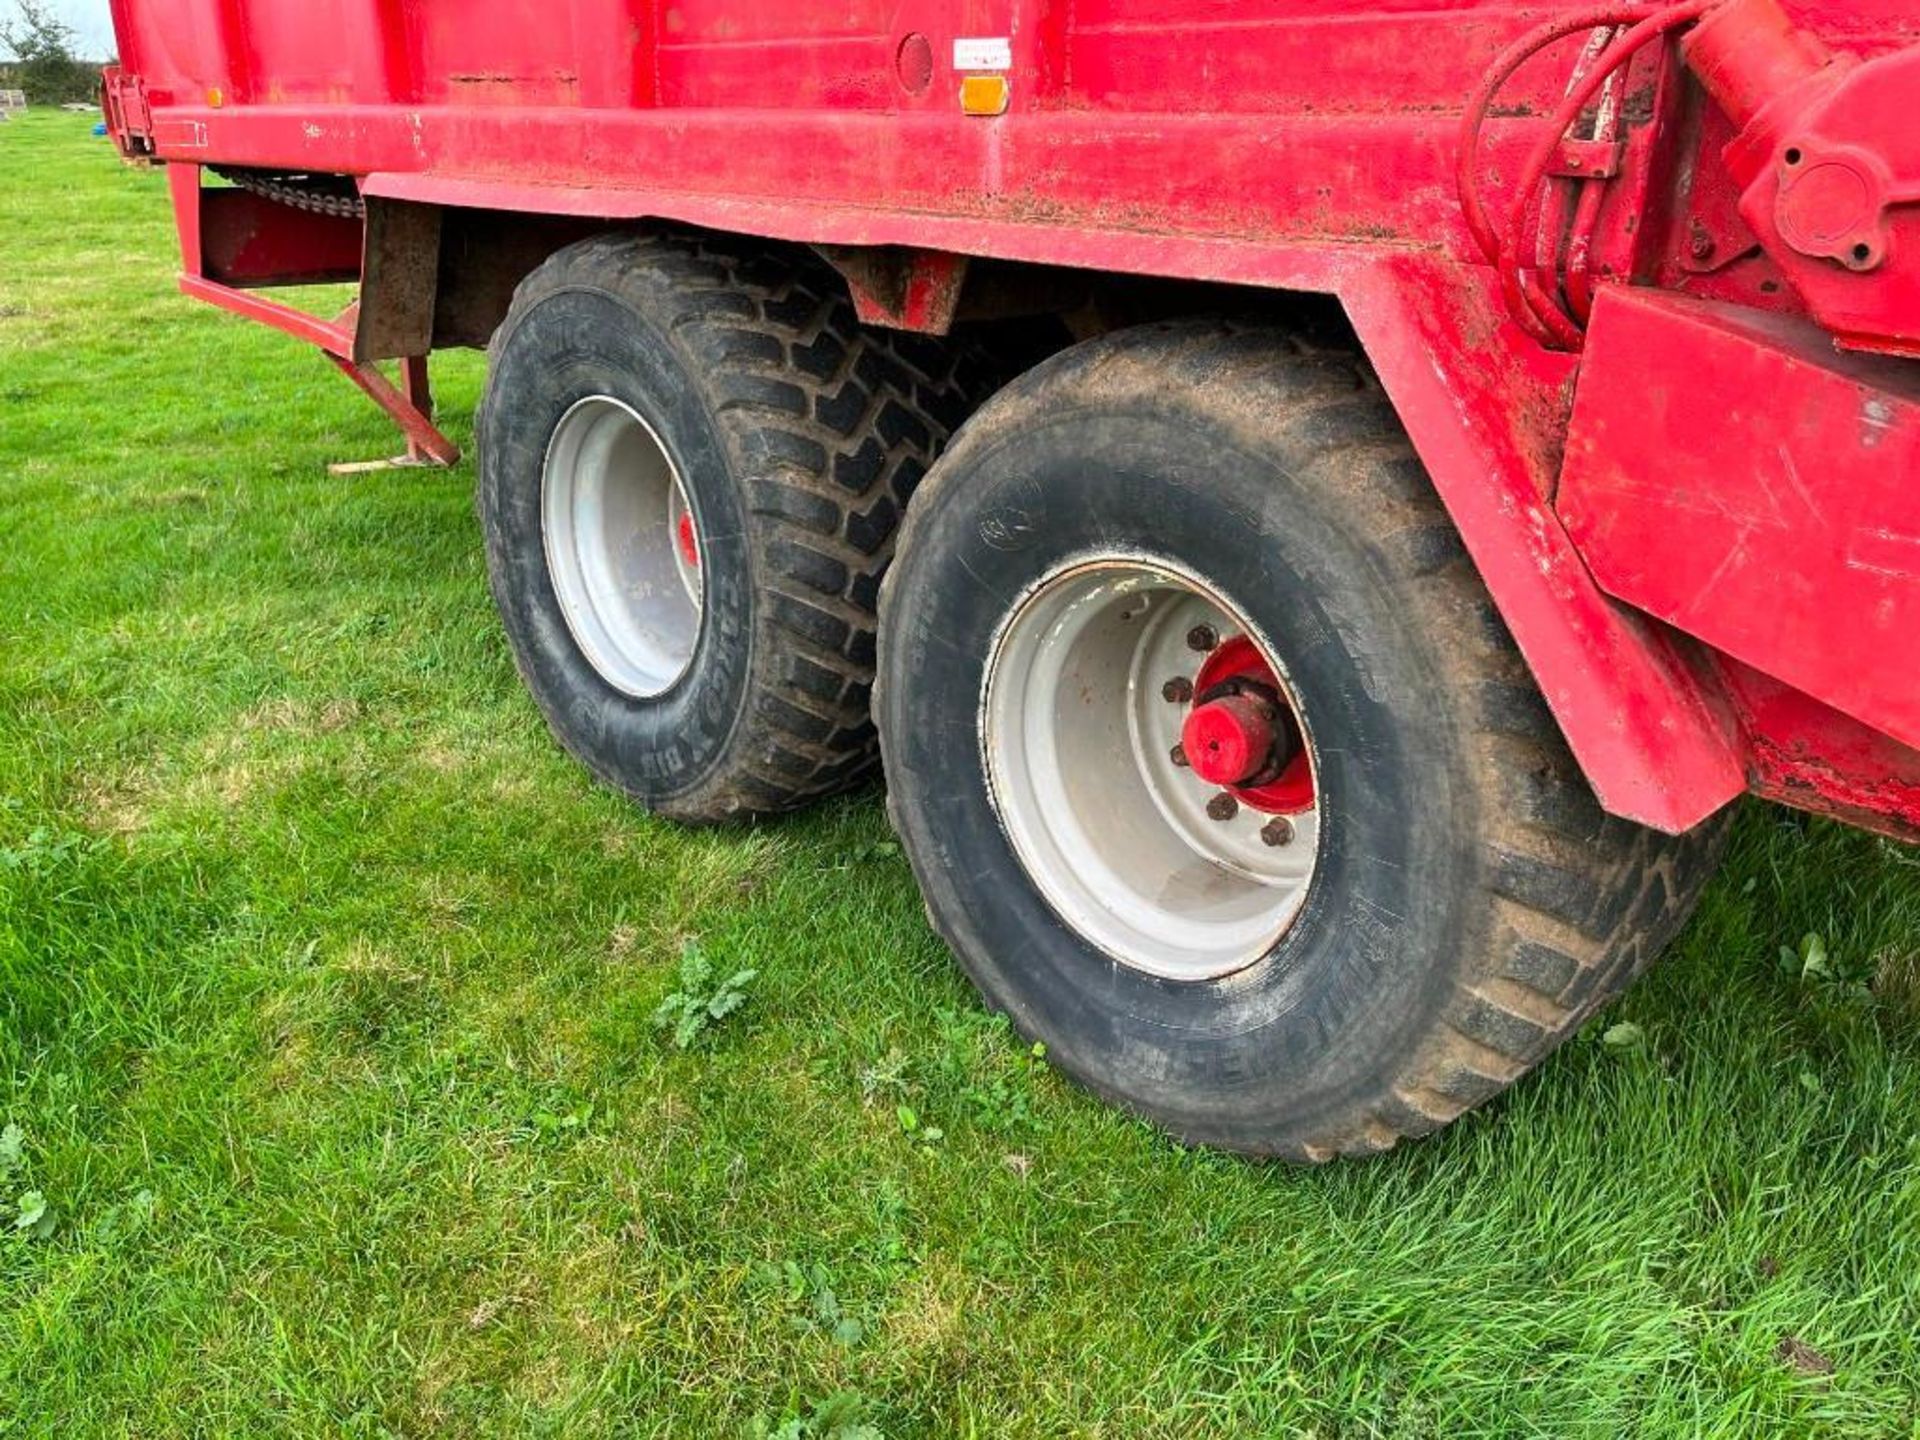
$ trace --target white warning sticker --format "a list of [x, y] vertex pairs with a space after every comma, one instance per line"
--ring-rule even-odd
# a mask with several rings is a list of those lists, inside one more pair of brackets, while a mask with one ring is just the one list
[[961, 38], [954, 41], [953, 63], [955, 70], [973, 72], [1004, 72], [1011, 69], [1011, 46], [1009, 37]]

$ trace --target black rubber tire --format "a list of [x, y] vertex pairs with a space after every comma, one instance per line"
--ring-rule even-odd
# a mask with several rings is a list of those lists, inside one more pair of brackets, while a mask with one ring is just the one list
[[[815, 256], [726, 238], [659, 233], [597, 236], [556, 253], [524, 280], [490, 347], [488, 380], [478, 416], [479, 501], [492, 589], [520, 671], [558, 740], [599, 778], [659, 813], [696, 824], [778, 812], [846, 787], [874, 770], [878, 757], [869, 712], [877, 596], [902, 509], [940, 447], [977, 398], [981, 380], [968, 347], [858, 326], [843, 285]], [[688, 671], [664, 694], [639, 700], [607, 684], [575, 643], [562, 615], [547, 566], [539, 513], [543, 463], [554, 428], [573, 403], [590, 394], [621, 399], [652, 426], [675, 461], [700, 531], [706, 597], [700, 635]]]
[[[1192, 322], [1115, 333], [1060, 354], [997, 395], [963, 430], [921, 489], [883, 594], [876, 715], [888, 768], [890, 810], [938, 930], [983, 992], [1070, 1075], [1189, 1141], [1304, 1161], [1375, 1152], [1437, 1128], [1511, 1084], [1625, 986], [1683, 924], [1720, 854], [1722, 822], [1675, 839], [1604, 815], [1597, 806], [1387, 402], [1361, 364], [1345, 354], [1303, 353], [1278, 335]], [[992, 809], [979, 731], [984, 675], [995, 633], [1024, 589], [1069, 559], [1109, 548], [1157, 553], [1206, 577], [1277, 645], [1316, 739], [1322, 835], [1314, 881], [1299, 917], [1264, 960], [1219, 982], [1173, 982], [1116, 963], [1060, 921], [1025, 874]]]

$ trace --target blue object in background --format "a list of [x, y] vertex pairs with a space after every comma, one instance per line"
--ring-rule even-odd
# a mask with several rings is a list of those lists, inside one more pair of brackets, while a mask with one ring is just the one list
[[107, 128], [104, 122], [96, 122], [92, 128], [92, 135], [97, 138], [104, 137], [107, 133]]

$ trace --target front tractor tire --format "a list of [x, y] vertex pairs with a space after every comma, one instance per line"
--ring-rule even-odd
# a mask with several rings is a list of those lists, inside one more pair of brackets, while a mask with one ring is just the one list
[[883, 597], [876, 707], [894, 819], [938, 930], [983, 992], [1072, 1076], [1189, 1141], [1307, 1161], [1378, 1151], [1439, 1127], [1513, 1083], [1627, 984], [1682, 925], [1716, 861], [1723, 825], [1674, 839], [1602, 814], [1389, 407], [1360, 364], [1347, 356], [1300, 352], [1279, 335], [1188, 322], [1117, 333], [1063, 352], [996, 396], [963, 430], [915, 499]]
[[555, 736], [597, 777], [667, 817], [700, 824], [782, 811], [858, 782], [878, 761], [869, 711], [877, 595], [902, 509], [944, 441], [971, 406], [965, 347], [860, 328], [838, 278], [813, 257], [723, 238], [661, 233], [597, 236], [556, 253], [522, 282], [493, 341], [478, 423], [479, 503], [492, 590], [519, 669]]

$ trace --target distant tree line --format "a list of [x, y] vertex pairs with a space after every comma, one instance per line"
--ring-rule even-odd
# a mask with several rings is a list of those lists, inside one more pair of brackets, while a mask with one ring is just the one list
[[74, 32], [52, 12], [44, 0], [15, 0], [17, 13], [12, 19], [0, 20], [0, 48], [16, 58], [0, 62], [0, 88], [24, 90], [28, 104], [56, 104], [91, 100], [98, 91], [98, 65], [77, 58], [73, 52]]

